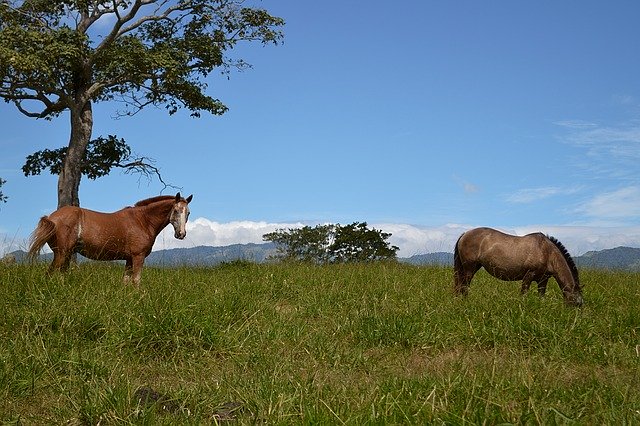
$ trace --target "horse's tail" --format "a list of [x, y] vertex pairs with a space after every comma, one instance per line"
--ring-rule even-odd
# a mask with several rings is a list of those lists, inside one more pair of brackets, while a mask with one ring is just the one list
[[461, 268], [462, 264], [460, 257], [459, 250], [459, 242], [461, 237], [460, 236], [456, 242], [454, 250], [454, 270], [457, 271]]
[[36, 228], [31, 235], [30, 240], [30, 245], [27, 257], [31, 263], [35, 261], [45, 243], [55, 234], [55, 223], [45, 216], [43, 216], [38, 223]]
[[456, 242], [454, 249], [454, 285], [456, 290], [460, 290], [459, 286], [460, 286], [461, 275], [463, 270], [462, 260], [459, 251], [459, 244], [462, 234]]

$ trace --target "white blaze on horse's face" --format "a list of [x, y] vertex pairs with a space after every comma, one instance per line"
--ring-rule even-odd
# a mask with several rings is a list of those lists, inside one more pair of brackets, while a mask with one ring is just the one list
[[174, 205], [170, 218], [170, 222], [174, 229], [175, 234], [175, 238], [180, 239], [184, 239], [186, 235], [186, 225], [190, 212], [188, 206], [188, 202], [180, 201]]

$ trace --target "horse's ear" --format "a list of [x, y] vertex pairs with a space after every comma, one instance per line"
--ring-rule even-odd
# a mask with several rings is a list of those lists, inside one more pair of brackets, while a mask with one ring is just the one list
[[190, 203], [193, 198], [193, 195], [191, 195], [187, 197], [186, 200], [187, 204]]
[[179, 193], [178, 191], [175, 197], [175, 200], [176, 202], [180, 201], [181, 197], [180, 191]]

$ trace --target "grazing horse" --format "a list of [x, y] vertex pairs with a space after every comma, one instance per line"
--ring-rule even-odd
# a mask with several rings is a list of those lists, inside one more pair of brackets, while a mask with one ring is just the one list
[[457, 294], [466, 295], [471, 281], [475, 273], [482, 267], [493, 276], [501, 280], [510, 281], [522, 280], [521, 294], [525, 294], [529, 289], [532, 281], [536, 281], [540, 297], [545, 294], [548, 279], [553, 276], [562, 291], [567, 304], [581, 306], [583, 302], [577, 267], [565, 247], [556, 239], [540, 233], [533, 233], [521, 237], [506, 234], [490, 228], [477, 228], [464, 233], [457, 241], [454, 252], [454, 290]]
[[77, 253], [94, 260], [126, 260], [124, 280], [137, 286], [140, 281], [142, 267], [145, 259], [150, 252], [157, 236], [169, 223], [173, 224], [176, 239], [184, 239], [186, 235], [186, 225], [189, 215], [189, 205], [193, 196], [183, 199], [179, 192], [174, 196], [159, 196], [139, 201], [132, 207], [127, 207], [112, 213], [102, 213], [74, 206], [63, 206], [48, 216], [42, 217], [31, 236], [31, 242], [28, 255], [33, 261], [37, 256], [46, 242], [53, 252], [54, 256], [48, 272], [59, 270], [65, 271], [68, 267], [73, 253]]

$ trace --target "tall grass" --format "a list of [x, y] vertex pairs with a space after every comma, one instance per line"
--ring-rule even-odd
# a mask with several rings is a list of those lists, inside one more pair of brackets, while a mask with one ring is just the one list
[[[45, 276], [44, 267], [0, 266], [0, 421], [11, 424], [209, 424], [232, 417], [241, 424], [319, 423], [324, 424], [486, 424], [509, 423], [540, 424], [640, 424], [640, 274], [582, 271], [586, 305], [581, 309], [567, 308], [557, 287], [551, 282], [546, 297], [539, 299], [534, 291], [521, 298], [518, 283], [502, 283], [481, 272], [473, 280], [468, 299], [452, 297], [452, 271], [447, 268], [425, 268], [396, 264], [310, 266], [237, 263], [206, 269], [144, 269], [141, 291], [122, 285], [122, 265], [84, 264], [65, 275]], [[146, 385], [171, 400], [177, 409], [167, 410], [141, 402], [137, 390]]]

